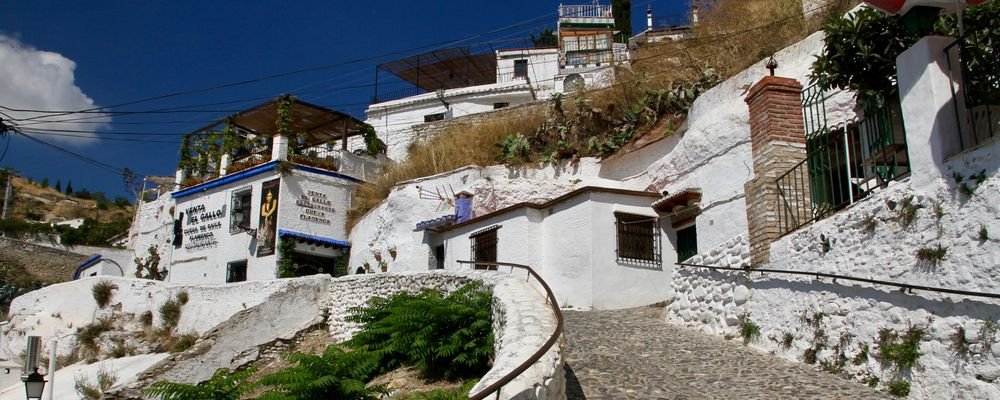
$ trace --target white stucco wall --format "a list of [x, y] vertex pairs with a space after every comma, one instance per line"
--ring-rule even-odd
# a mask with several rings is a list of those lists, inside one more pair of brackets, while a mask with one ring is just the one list
[[[205, 212], [224, 210], [222, 218], [193, 223], [186, 214], [183, 228], [187, 231], [193, 229], [203, 233], [200, 229], [214, 223], [222, 223], [217, 228], [203, 230], [214, 235], [215, 244], [203, 247], [194, 246], [190, 238], [191, 234], [185, 233], [182, 247], [172, 251], [171, 257], [165, 264], [171, 270], [167, 280], [174, 283], [221, 283], [226, 281], [228, 262], [247, 260], [247, 280], [272, 279], [276, 277], [277, 253], [261, 257], [257, 256], [257, 238], [245, 232], [230, 233], [231, 205], [233, 192], [252, 188], [250, 229], [258, 229], [259, 225], [262, 183], [280, 178], [280, 190], [276, 222], [278, 228], [305, 234], [346, 241], [346, 210], [350, 207], [351, 193], [356, 183], [346, 179], [296, 169], [291, 173], [284, 176], [273, 170], [203, 192], [177, 199], [177, 210], [189, 214], [187, 210], [203, 205]], [[304, 219], [306, 208], [295, 204], [302, 196], [313, 197], [316, 192], [329, 202], [334, 211], [318, 210], [319, 216], [330, 223]], [[302, 248], [308, 252], [318, 252], [316, 246]]]
[[[738, 316], [745, 314], [760, 327], [761, 337], [751, 345], [796, 361], [803, 360], [804, 351], [814, 345], [816, 329], [824, 330], [826, 348], [818, 353], [818, 363], [835, 361], [834, 347], [842, 336], [848, 342], [842, 350], [849, 359], [858, 354], [863, 343], [870, 347], [869, 360], [856, 365], [849, 362], [845, 371], [860, 380], [870, 376], [880, 377], [883, 386], [896, 377], [895, 370], [877, 362], [879, 329], [886, 328], [902, 333], [912, 326], [925, 331], [916, 368], [902, 374], [912, 382], [911, 398], [1000, 398], [1000, 346], [988, 346], [997, 339], [996, 334], [982, 336], [984, 321], [996, 321], [1000, 315], [1000, 301], [987, 298], [944, 294], [918, 290], [903, 294], [898, 288], [860, 283], [781, 274], [758, 275], [683, 268], [674, 273], [675, 297], [668, 308], [667, 321], [730, 337], [738, 336]], [[1000, 179], [996, 171], [1000, 142], [995, 142], [960, 154], [945, 162], [944, 169], [929, 185], [915, 186], [910, 178], [890, 183], [889, 187], [827, 218], [790, 233], [771, 245], [771, 262], [764, 268], [836, 274], [910, 284], [1000, 294], [1000, 241], [993, 232], [1000, 231]], [[738, 236], [691, 259], [690, 263], [737, 267], [747, 262], [748, 250], [746, 236]], [[951, 176], [954, 171], [965, 177], [985, 171], [986, 179], [977, 185], [973, 179], [965, 183], [973, 188], [973, 196], [962, 195]], [[937, 265], [917, 258], [918, 249], [947, 248], [945, 258]], [[918, 208], [914, 222], [906, 228], [900, 217], [901, 204], [909, 196]], [[969, 354], [958, 354], [954, 344], [960, 328]], [[804, 317], [814, 318], [818, 313], [824, 316], [817, 328], [802, 321]], [[788, 349], [780, 344], [787, 333], [794, 339]], [[979, 231], [986, 228], [989, 238], [981, 241]], [[870, 217], [873, 229], [864, 227]]]
[[453, 118], [490, 111], [494, 110], [494, 103], [507, 102], [511, 107], [533, 101], [531, 93], [524, 81], [509, 82], [455, 89], [444, 90], [444, 101], [448, 103], [447, 108], [436, 93], [428, 93], [371, 105], [366, 111], [367, 118], [366, 122], [374, 127], [378, 135], [387, 145], [387, 157], [395, 161], [402, 161], [406, 156], [409, 144], [426, 138], [418, 136], [411, 127], [425, 123], [424, 116], [432, 114], [445, 113], [445, 118]]
[[[136, 216], [130, 229], [130, 241], [127, 247], [133, 251], [133, 255], [129, 261], [128, 265], [122, 264], [127, 276], [134, 276], [136, 269], [135, 258], [146, 259], [149, 255], [149, 247], [154, 246], [162, 260], [169, 260], [170, 255], [174, 248], [172, 244], [174, 219], [176, 214], [176, 203], [170, 195], [161, 195], [156, 200], [142, 204], [138, 207]], [[168, 265], [167, 261], [161, 261], [161, 268]]]
[[497, 50], [497, 78], [514, 74], [514, 61], [520, 59], [527, 59], [528, 77], [539, 99], [545, 99], [551, 96], [555, 88], [555, 77], [559, 72], [559, 48], [553, 48], [541, 49]]

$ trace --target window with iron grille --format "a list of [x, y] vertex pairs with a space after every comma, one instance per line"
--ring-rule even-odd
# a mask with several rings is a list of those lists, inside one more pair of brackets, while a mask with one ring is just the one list
[[230, 233], [238, 233], [246, 231], [250, 229], [251, 204], [252, 192], [251, 187], [232, 192], [230, 219]]
[[[472, 257], [473, 261], [492, 262], [497, 262], [497, 231], [501, 226], [495, 225], [470, 234], [470, 237]], [[497, 266], [481, 265], [476, 264], [475, 269], [488, 269], [495, 270]]]
[[659, 265], [661, 261], [660, 230], [654, 217], [622, 213], [615, 213], [617, 230], [617, 261], [628, 263]]
[[518, 60], [514, 60], [514, 76], [523, 78], [527, 77], [528, 71], [528, 59], [520, 59]]

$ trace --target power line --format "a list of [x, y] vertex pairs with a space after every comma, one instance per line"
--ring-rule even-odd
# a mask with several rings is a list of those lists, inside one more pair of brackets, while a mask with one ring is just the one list
[[124, 173], [124, 170], [106, 163], [94, 159], [60, 147], [45, 141], [24, 133], [19, 132], [20, 136], [50, 148], [64, 153], [106, 170], [113, 173], [120, 175]]

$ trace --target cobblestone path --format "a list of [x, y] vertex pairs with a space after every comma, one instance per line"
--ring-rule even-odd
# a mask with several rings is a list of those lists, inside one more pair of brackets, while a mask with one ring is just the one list
[[838, 399], [877, 399], [889, 397], [865, 386], [814, 369], [810, 366], [791, 362], [717, 337], [667, 323], [662, 318], [663, 308], [644, 307], [617, 311], [566, 311], [567, 391], [569, 399]]

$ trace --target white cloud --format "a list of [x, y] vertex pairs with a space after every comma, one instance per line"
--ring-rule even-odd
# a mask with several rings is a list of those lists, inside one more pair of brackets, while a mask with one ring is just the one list
[[[96, 107], [93, 100], [86, 95], [75, 83], [74, 72], [76, 63], [57, 53], [39, 50], [26, 45], [13, 38], [0, 34], [0, 105], [16, 109], [47, 110], [82, 110]], [[57, 129], [81, 131], [85, 132], [59, 132], [63, 134], [84, 136], [85, 139], [46, 135], [36, 135], [40, 138], [78, 146], [95, 142], [97, 138], [92, 132], [107, 128], [106, 123], [110, 122], [110, 116], [105, 114], [76, 114], [63, 116], [48, 116], [38, 120], [57, 120], [74, 119], [83, 117], [88, 119], [77, 122], [36, 124], [28, 126], [33, 122], [17, 122], [23, 129]], [[13, 111], [0, 108], [1, 111], [13, 118], [27, 118], [47, 115], [35, 112]]]

